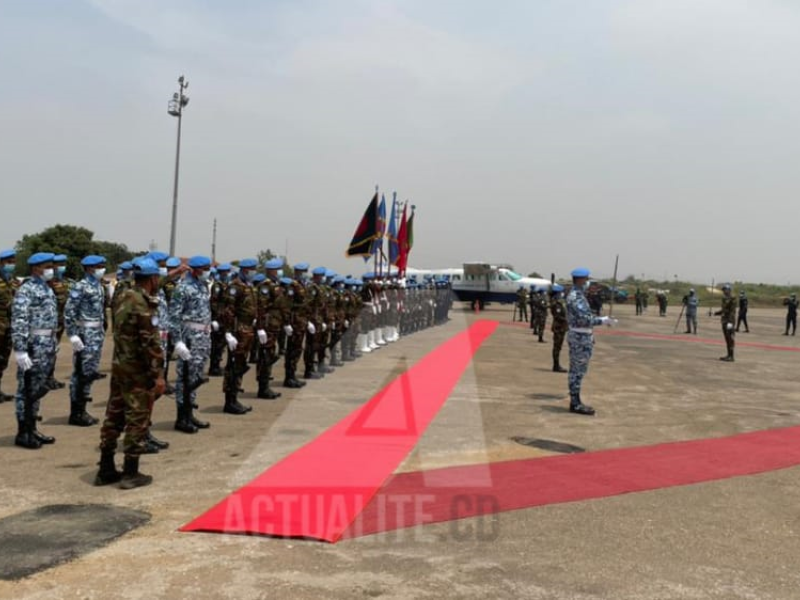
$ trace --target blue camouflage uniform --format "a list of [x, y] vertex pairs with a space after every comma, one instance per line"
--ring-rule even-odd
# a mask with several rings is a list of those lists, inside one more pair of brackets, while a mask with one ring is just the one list
[[[171, 338], [175, 343], [181, 341], [192, 351], [189, 361], [189, 380], [193, 382], [198, 381], [203, 377], [205, 363], [209, 356], [211, 347], [211, 322], [210, 297], [208, 285], [203, 281], [194, 277], [191, 273], [187, 273], [174, 289], [170, 303], [168, 325]], [[176, 403], [180, 406], [183, 401], [183, 359], [178, 357], [177, 362]], [[192, 390], [191, 399], [193, 403], [197, 392]]]
[[582, 380], [588, 369], [593, 350], [594, 340], [592, 330], [593, 326], [603, 322], [601, 318], [594, 315], [582, 288], [574, 285], [566, 298], [567, 310], [567, 320], [569, 329], [567, 337], [569, 350], [569, 365], [568, 382], [571, 407], [581, 403], [580, 394]]
[[[98, 278], [88, 273], [84, 278], [73, 285], [68, 296], [65, 308], [65, 326], [68, 337], [80, 336], [85, 348], [81, 351], [83, 387], [79, 389], [79, 375], [74, 368], [70, 384], [70, 400], [73, 405], [89, 397], [93, 378], [98, 372], [105, 335], [103, 326], [105, 315], [105, 291]], [[86, 266], [92, 266], [106, 261], [89, 261], [85, 259], [81, 262]]]
[[[15, 353], [27, 352], [34, 365], [30, 370], [31, 375], [32, 395], [35, 398], [44, 394], [45, 384], [55, 360], [56, 346], [55, 338], [58, 325], [57, 303], [55, 295], [49, 285], [41, 277], [31, 277], [20, 286], [14, 298], [12, 306], [12, 345]], [[19, 423], [25, 420], [25, 406], [24, 373], [20, 367], [17, 371], [18, 386], [16, 396], [16, 416]], [[40, 402], [37, 398], [33, 404], [32, 415], [38, 414]]]

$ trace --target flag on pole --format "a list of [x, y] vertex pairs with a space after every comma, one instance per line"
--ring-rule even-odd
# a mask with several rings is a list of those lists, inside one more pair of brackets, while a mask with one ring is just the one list
[[389, 265], [396, 265], [399, 254], [399, 246], [397, 237], [396, 212], [396, 194], [395, 192], [392, 202], [391, 216], [388, 225], [388, 247], [389, 255], [388, 253]]
[[[370, 255], [374, 255], [380, 251], [382, 251], [383, 245], [383, 240], [386, 228], [386, 210], [385, 197], [382, 193], [380, 204], [379, 202], [377, 213], [377, 220], [376, 237], [372, 244]], [[364, 257], [365, 262], [369, 260], [369, 257]]]
[[372, 255], [372, 244], [378, 234], [378, 225], [377, 221], [378, 207], [378, 192], [376, 190], [354, 234], [346, 253], [346, 257], [357, 256], [361, 256], [368, 257]]
[[407, 223], [406, 218], [407, 202], [404, 206], [399, 229], [397, 237], [399, 250], [398, 256], [396, 264], [400, 276], [404, 275], [407, 265]]
[[408, 220], [407, 227], [406, 243], [407, 249], [407, 255], [413, 247], [413, 226], [415, 211], [415, 205], [411, 205], [411, 215]]

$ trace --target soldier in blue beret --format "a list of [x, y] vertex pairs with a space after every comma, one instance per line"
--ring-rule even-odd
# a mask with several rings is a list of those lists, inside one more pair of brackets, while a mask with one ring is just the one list
[[580, 394], [582, 381], [587, 371], [592, 354], [594, 342], [593, 333], [593, 326], [600, 324], [612, 325], [610, 318], [605, 316], [601, 317], [595, 316], [590, 307], [585, 294], [585, 290], [590, 272], [585, 268], [578, 268], [572, 271], [573, 286], [566, 299], [567, 309], [567, 318], [569, 329], [567, 336], [570, 362], [568, 377], [570, 404], [569, 408], [570, 412], [590, 416], [595, 414], [595, 410], [582, 402]]
[[210, 353], [211, 341], [211, 314], [208, 285], [210, 278], [211, 259], [205, 256], [192, 256], [187, 263], [190, 270], [186, 275], [175, 287], [169, 306], [169, 325], [170, 337], [174, 341], [175, 352], [178, 357], [176, 368], [177, 372], [176, 391], [175, 395], [177, 415], [174, 429], [191, 434], [210, 426], [208, 422], [197, 419], [193, 413], [196, 402], [196, 388], [204, 382], [203, 376], [206, 361]]
[[[58, 325], [56, 339], [56, 347], [59, 347], [65, 328], [65, 319], [64, 315], [66, 303], [70, 286], [72, 282], [65, 278], [67, 257], [65, 254], [55, 254], [53, 258], [54, 270], [54, 277], [48, 283], [56, 296], [58, 316]], [[52, 370], [47, 379], [47, 386], [52, 390], [61, 389], [65, 387], [64, 383], [55, 379], [54, 375], [58, 353], [53, 363]]]
[[93, 382], [99, 378], [99, 366], [105, 335], [104, 327], [105, 321], [106, 294], [101, 282], [105, 274], [106, 268], [105, 258], [95, 255], [89, 255], [80, 260], [86, 276], [72, 286], [65, 307], [65, 321], [66, 331], [73, 350], [73, 372], [70, 384], [70, 425], [86, 427], [96, 424], [98, 420], [86, 411], [86, 403], [91, 401], [91, 387]]
[[18, 387], [16, 397], [16, 415], [19, 429], [14, 443], [23, 448], [38, 449], [44, 444], [52, 444], [56, 439], [37, 430], [36, 420], [40, 406], [40, 400], [49, 390], [46, 384], [56, 352], [55, 337], [58, 323], [56, 298], [52, 290], [47, 284], [54, 276], [53, 253], [40, 252], [29, 256], [30, 276], [19, 288], [14, 297], [12, 307], [12, 342], [17, 368]]
[[208, 377], [215, 377], [223, 375], [221, 364], [225, 345], [225, 331], [221, 324], [224, 320], [222, 314], [225, 307], [225, 299], [227, 290], [230, 283], [230, 275], [233, 266], [229, 263], [222, 263], [217, 266], [217, 277], [210, 290], [211, 330], [211, 344]]
[[[16, 264], [16, 252], [12, 249], [0, 251], [0, 381], [7, 367], [12, 350], [11, 327], [11, 314], [13, 297], [18, 287], [18, 282], [14, 275]], [[15, 396], [0, 391], [0, 402], [11, 401]]]

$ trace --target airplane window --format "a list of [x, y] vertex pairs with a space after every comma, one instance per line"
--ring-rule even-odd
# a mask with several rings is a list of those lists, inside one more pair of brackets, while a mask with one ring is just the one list
[[499, 279], [502, 281], [507, 281], [508, 279], [509, 278], [504, 275], [506, 274], [500, 273], [499, 275]]
[[522, 276], [515, 272], [510, 270], [508, 270], [504, 273], [513, 281], [517, 281], [523, 278], [522, 277]]
[[494, 281], [497, 280], [497, 275], [496, 273], [492, 273], [490, 277], [490, 280]]

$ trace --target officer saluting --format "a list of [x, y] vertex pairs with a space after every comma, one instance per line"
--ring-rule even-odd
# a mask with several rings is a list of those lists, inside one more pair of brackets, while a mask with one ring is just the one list
[[39, 252], [29, 257], [28, 262], [31, 272], [31, 277], [21, 285], [14, 298], [12, 308], [12, 341], [17, 367], [18, 390], [16, 396], [16, 415], [18, 423], [18, 432], [14, 444], [29, 449], [39, 449], [41, 445], [55, 443], [55, 438], [43, 435], [36, 427], [36, 417], [39, 410], [40, 400], [48, 391], [46, 383], [56, 352], [55, 337], [58, 323], [56, 297], [47, 282], [54, 277], [53, 253]]
[[592, 354], [594, 342], [593, 333], [593, 326], [600, 324], [611, 324], [611, 320], [608, 316], [599, 317], [594, 315], [584, 292], [590, 272], [585, 268], [578, 268], [572, 271], [573, 286], [566, 299], [569, 330], [567, 335], [570, 361], [568, 380], [570, 399], [569, 411], [574, 413], [592, 416], [596, 413], [592, 407], [582, 403], [580, 395], [582, 381], [587, 371]]

